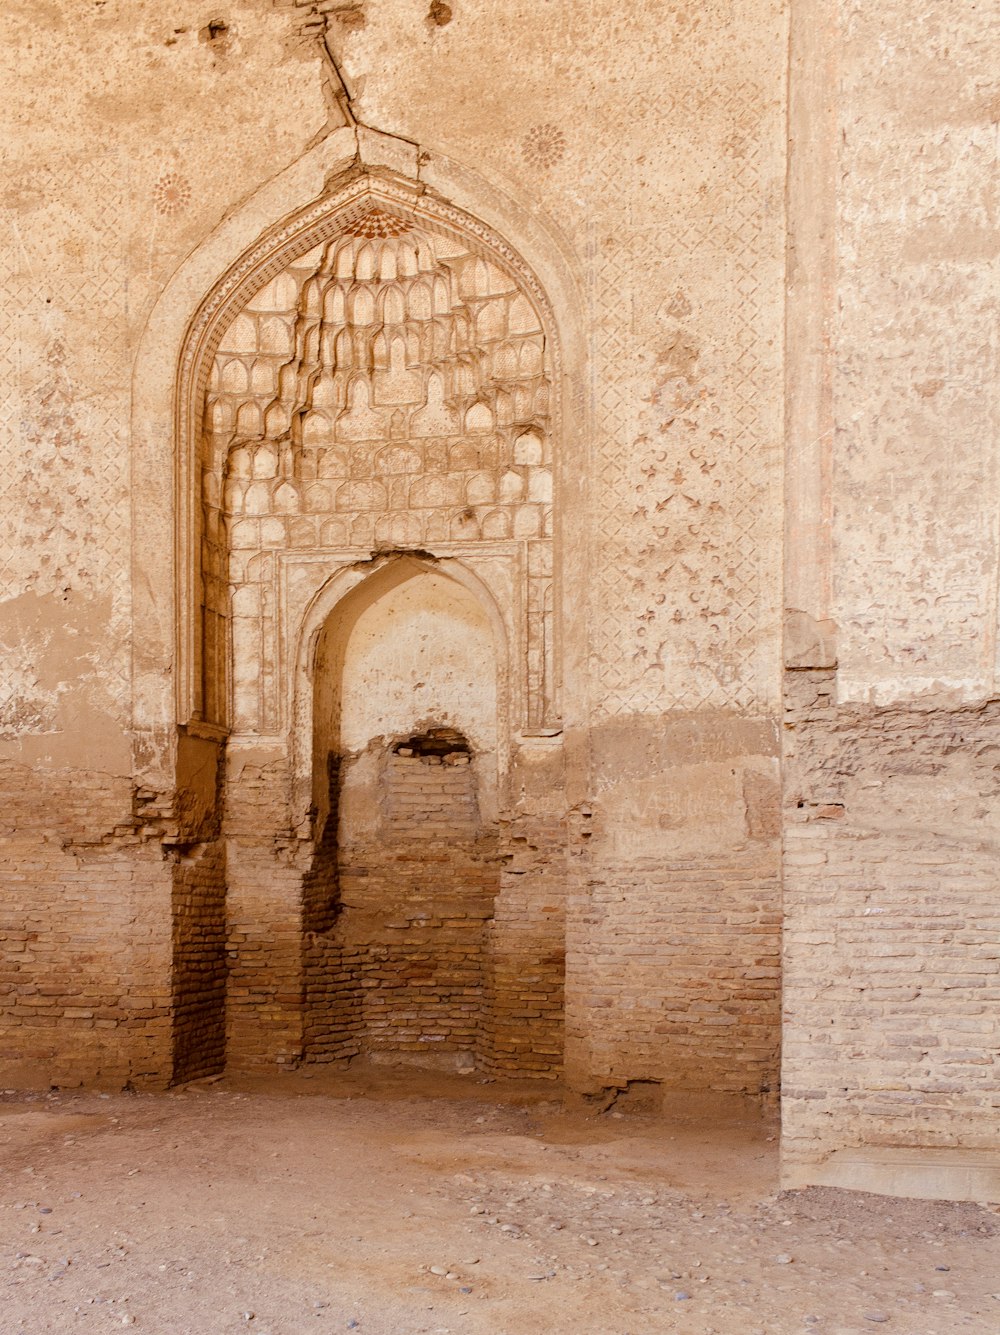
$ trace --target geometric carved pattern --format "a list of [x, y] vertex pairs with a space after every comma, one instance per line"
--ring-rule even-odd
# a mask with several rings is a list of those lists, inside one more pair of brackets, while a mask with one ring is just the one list
[[396, 237], [409, 229], [410, 223], [377, 207], [373, 207], [358, 218], [346, 224], [345, 232], [353, 236], [373, 239], [377, 237]]
[[[762, 549], [774, 549], [774, 537], [767, 527], [766, 473], [762, 472], [761, 446], [777, 442], [764, 433], [760, 407], [781, 389], [761, 359], [761, 201], [756, 142], [735, 138], [722, 205], [714, 215], [687, 222], [680, 210], [663, 209], [670, 222], [655, 226], [631, 225], [602, 242], [610, 227], [595, 228], [590, 318], [594, 336], [600, 544], [593, 654], [599, 708], [610, 714], [708, 707], [750, 710], [761, 701], [762, 687], [758, 653], [761, 618], [771, 613], [761, 584]], [[730, 295], [723, 334], [714, 348], [698, 328], [696, 348], [687, 297], [675, 289], [656, 293], [658, 308], [622, 311], [622, 292], [638, 291], [640, 304], [652, 273], [666, 262], [675, 274], [688, 270], [727, 275]], [[743, 105], [737, 89], [729, 111], [738, 125]], [[617, 159], [605, 168], [614, 175]]]
[[539, 314], [515, 277], [459, 239], [429, 232], [381, 207], [369, 209], [292, 261], [243, 304], [222, 333], [209, 375], [202, 438], [205, 715], [216, 722], [228, 713], [222, 685], [231, 672], [233, 726], [242, 731], [274, 732], [278, 717], [278, 553], [332, 551], [366, 556], [384, 550], [516, 550], [523, 572], [528, 727], [544, 725], [552, 675], [550, 366]]
[[[0, 555], [0, 597], [12, 598], [29, 591], [43, 595], [67, 589], [111, 598], [111, 624], [100, 668], [117, 705], [127, 700], [129, 615], [128, 386], [126, 351], [127, 288], [120, 220], [127, 214], [125, 176], [118, 156], [106, 155], [74, 168], [73, 189], [67, 192], [66, 176], [50, 165], [24, 172], [24, 194], [39, 201], [30, 221], [17, 226], [10, 214], [10, 232], [0, 241], [0, 508], [19, 517], [20, 526]], [[71, 248], [59, 249], [70, 238], [85, 245], [85, 267], [75, 268]]]

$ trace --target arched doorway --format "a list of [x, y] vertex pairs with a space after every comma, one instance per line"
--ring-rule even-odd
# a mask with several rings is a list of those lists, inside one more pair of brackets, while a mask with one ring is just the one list
[[312, 1060], [336, 1060], [362, 1055], [378, 1061], [467, 1070], [490, 1060], [491, 928], [500, 883], [498, 825], [497, 655], [493, 627], [486, 611], [469, 589], [425, 561], [393, 560], [346, 597], [330, 614], [318, 636], [314, 664], [313, 756], [316, 857], [305, 884], [304, 909], [306, 995], [305, 1056]]
[[[227, 1051], [235, 1066], [291, 1064], [357, 1050], [401, 1055], [439, 1050], [453, 1063], [494, 1060], [504, 1070], [552, 1074], [562, 1051], [563, 901], [559, 727], [554, 544], [554, 440], [558, 415], [557, 350], [545, 297], [524, 264], [486, 228], [412, 184], [349, 172], [340, 187], [261, 241], [207, 299], [189, 334], [179, 385], [181, 410], [195, 439], [199, 494], [180, 559], [197, 558], [180, 583], [198, 607], [180, 644], [181, 684], [194, 726], [226, 746], [222, 789], [228, 958]], [[355, 899], [390, 857], [407, 866], [408, 902], [427, 889], [437, 849], [398, 819], [364, 826], [365, 775], [379, 774], [390, 808], [410, 781], [427, 781], [439, 758], [454, 787], [451, 815], [451, 888], [477, 886], [476, 930], [468, 906], [448, 919], [452, 944], [402, 992], [358, 969], [404, 937], [343, 897], [351, 876]], [[504, 684], [490, 707], [462, 718], [453, 693], [399, 715], [388, 696], [366, 715], [351, 675], [372, 662], [415, 705], [423, 689], [399, 667], [399, 643], [384, 627], [415, 598], [421, 617], [471, 626], [490, 607], [492, 669], [467, 674], [469, 690], [491, 679]], [[536, 811], [512, 794], [503, 757], [535, 748], [519, 791], [538, 793], [539, 845], [530, 833]], [[476, 1020], [459, 1033], [457, 999], [463, 986]], [[418, 1014], [406, 1032], [400, 1016], [416, 997]], [[435, 744], [454, 733], [448, 755], [434, 756]], [[462, 829], [453, 820], [462, 804], [473, 816]], [[374, 994], [340, 1008], [352, 989]], [[372, 656], [360, 650], [370, 632]]]

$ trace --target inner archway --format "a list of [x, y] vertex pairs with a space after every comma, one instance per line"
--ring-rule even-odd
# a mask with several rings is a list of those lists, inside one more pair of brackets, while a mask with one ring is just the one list
[[432, 567], [405, 558], [382, 569], [334, 608], [318, 636], [314, 665], [314, 799], [317, 856], [305, 887], [306, 1056], [308, 1060], [341, 1060], [361, 1055], [375, 1061], [464, 1070], [490, 1063], [492, 923], [499, 885], [498, 828], [497, 660], [493, 627], [483, 606], [466, 587]]

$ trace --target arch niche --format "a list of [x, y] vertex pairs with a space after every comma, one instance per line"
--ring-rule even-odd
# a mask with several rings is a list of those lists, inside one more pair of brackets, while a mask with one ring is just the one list
[[[363, 1054], [374, 1060], [464, 1069], [491, 1063], [492, 925], [500, 884], [497, 797], [501, 767], [498, 721], [504, 716], [503, 629], [488, 602], [455, 563], [392, 557], [340, 599], [305, 642], [312, 696], [313, 807], [318, 838], [303, 898], [307, 1058], [326, 1061]], [[323, 598], [308, 621], [323, 613]]]
[[[260, 240], [213, 290], [190, 327], [178, 380], [182, 507], [177, 565], [183, 629], [178, 652], [181, 717], [224, 740], [229, 1057], [239, 1063], [333, 1059], [364, 1051], [403, 1058], [448, 1051], [455, 1062], [491, 1062], [490, 1018], [513, 1011], [503, 978], [523, 977], [527, 956], [538, 955], [540, 1009], [503, 1048], [513, 1068], [521, 1045], [545, 1074], [558, 1063], [561, 1023], [561, 947], [505, 938], [501, 922], [525, 916], [506, 902], [497, 812], [509, 808], [508, 761], [514, 739], [558, 732], [559, 680], [553, 588], [553, 445], [558, 417], [558, 353], [548, 303], [528, 267], [489, 229], [414, 184], [360, 172]], [[405, 963], [412, 986], [389, 997]], [[403, 818], [423, 792], [424, 820]]]

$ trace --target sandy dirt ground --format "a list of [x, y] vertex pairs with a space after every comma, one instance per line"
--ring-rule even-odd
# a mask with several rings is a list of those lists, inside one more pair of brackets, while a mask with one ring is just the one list
[[0, 1104], [0, 1333], [140, 1330], [165, 1335], [306, 1335], [355, 1330], [360, 1335], [642, 1335], [674, 1331], [694, 1335], [819, 1335], [1000, 1333], [1000, 1214], [974, 1205], [915, 1202], [828, 1190], [778, 1194], [775, 1128], [764, 1124], [712, 1126], [563, 1102], [555, 1089], [353, 1070], [336, 1076], [298, 1072], [258, 1086], [225, 1080], [158, 1095], [4, 1092]]

